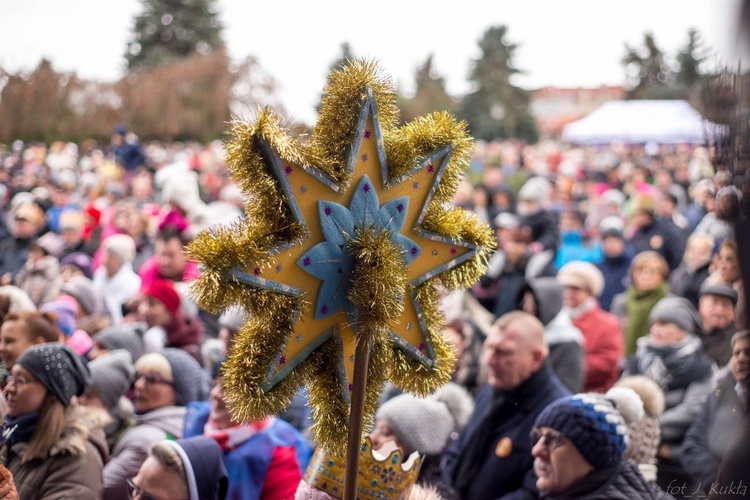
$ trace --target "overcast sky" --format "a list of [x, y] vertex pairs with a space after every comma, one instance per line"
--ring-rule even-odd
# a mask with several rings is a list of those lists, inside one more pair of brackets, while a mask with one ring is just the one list
[[[458, 1], [388, 0], [364, 4], [340, 0], [319, 0], [311, 2], [218, 0], [230, 55], [237, 58], [253, 54], [280, 85], [279, 95], [288, 113], [312, 125], [315, 107], [330, 63], [339, 56], [341, 42], [349, 42], [355, 55], [374, 59], [407, 91], [411, 90], [415, 69], [432, 53], [437, 71], [447, 79], [449, 93], [460, 94], [467, 89], [466, 77], [472, 59], [478, 57], [477, 41], [488, 27], [506, 23], [510, 41], [520, 44], [515, 65], [526, 72], [517, 82], [525, 87], [556, 86], [592, 86], [623, 83], [624, 75], [620, 61], [624, 53], [624, 44], [640, 45], [644, 31], [652, 31], [660, 48], [672, 55], [686, 42], [688, 29], [695, 26], [720, 60], [737, 64], [736, 22], [739, 0], [537, 0], [511, 1], [463, 0]], [[140, 0], [26, 0], [20, 1], [0, 0], [0, 65], [10, 70], [34, 68], [42, 56], [52, 59], [55, 69], [76, 72], [81, 77], [114, 80], [123, 74], [125, 48], [133, 18], [141, 9]]]

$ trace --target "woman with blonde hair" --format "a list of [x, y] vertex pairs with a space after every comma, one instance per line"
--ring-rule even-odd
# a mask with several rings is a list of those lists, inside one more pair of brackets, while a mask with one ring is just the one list
[[22, 354], [13, 366], [5, 391], [8, 408], [4, 424], [4, 441], [0, 451], [18, 489], [19, 496], [25, 500], [46, 499], [61, 499], [94, 500], [102, 497], [102, 469], [107, 457], [107, 448], [103, 428], [108, 418], [105, 411], [78, 406], [73, 400], [74, 396], [81, 396], [90, 382], [90, 374], [82, 359], [68, 347], [58, 342], [32, 346]]
[[662, 255], [654, 251], [643, 251], [635, 256], [631, 264], [630, 271], [631, 284], [624, 291], [613, 298], [611, 312], [620, 318], [624, 335], [625, 357], [635, 355], [637, 339], [648, 334], [650, 326], [649, 317], [651, 310], [657, 302], [669, 294], [669, 289], [667, 281], [670, 270], [667, 262]]

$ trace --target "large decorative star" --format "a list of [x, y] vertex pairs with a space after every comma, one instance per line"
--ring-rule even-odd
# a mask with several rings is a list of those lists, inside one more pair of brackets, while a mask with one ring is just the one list
[[[261, 114], [253, 128], [235, 124], [235, 140], [229, 144], [230, 166], [239, 184], [249, 197], [247, 221], [231, 228], [219, 228], [201, 235], [189, 249], [206, 267], [193, 291], [204, 308], [219, 309], [238, 302], [254, 316], [242, 329], [224, 370], [230, 408], [244, 420], [282, 411], [300, 384], [307, 382], [317, 423], [316, 437], [331, 449], [342, 449], [346, 421], [353, 378], [356, 338], [363, 333], [363, 316], [373, 325], [370, 306], [352, 293], [363, 283], [372, 283], [374, 300], [378, 300], [380, 285], [398, 296], [386, 315], [375, 315], [375, 328], [389, 333], [375, 344], [368, 379], [366, 418], [371, 419], [383, 381], [390, 379], [407, 390], [426, 393], [448, 380], [453, 356], [439, 335], [440, 319], [436, 304], [436, 285], [467, 286], [480, 275], [492, 242], [491, 231], [467, 214], [445, 206], [453, 193], [470, 144], [461, 124], [444, 115], [402, 131], [394, 128], [392, 95], [384, 91], [370, 64], [356, 63], [331, 77], [316, 133], [321, 138], [305, 146], [293, 145], [267, 110]], [[352, 250], [361, 235], [384, 235], [386, 246], [397, 253], [397, 269], [368, 268], [357, 261], [370, 249]], [[355, 113], [354, 120], [342, 120], [339, 113], [348, 109]], [[341, 134], [325, 142], [325, 131], [341, 130]], [[387, 126], [381, 125], [380, 107], [386, 106]], [[326, 119], [344, 121], [343, 130]], [[389, 166], [389, 152], [393, 153], [395, 165]], [[461, 161], [452, 161], [457, 149]], [[401, 276], [406, 286], [396, 284]]]

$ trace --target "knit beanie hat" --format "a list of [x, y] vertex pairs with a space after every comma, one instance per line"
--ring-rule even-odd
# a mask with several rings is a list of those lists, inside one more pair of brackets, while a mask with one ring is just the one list
[[51, 312], [56, 316], [55, 324], [63, 333], [67, 337], [71, 337], [76, 329], [76, 325], [78, 312], [78, 305], [75, 299], [70, 296], [61, 296], [56, 299], [43, 305], [40, 309], [40, 313]]
[[130, 353], [133, 364], [143, 354], [143, 331], [137, 323], [133, 324], [114, 325], [101, 330], [95, 337], [95, 342], [106, 349], [111, 350], [124, 349]]
[[186, 406], [188, 402], [200, 400], [203, 395], [203, 391], [207, 378], [207, 376], [198, 362], [191, 356], [183, 350], [175, 348], [165, 348], [161, 353], [168, 361], [172, 371], [177, 406]]
[[89, 363], [89, 368], [92, 380], [91, 387], [97, 390], [99, 396], [108, 409], [112, 409], [116, 407], [119, 400], [126, 392], [130, 388], [132, 379], [134, 374], [134, 369], [130, 354], [126, 351], [121, 349], [112, 351], [97, 358]]
[[180, 297], [174, 285], [170, 280], [162, 279], [157, 279], [148, 285], [142, 292], [147, 296], [153, 297], [162, 302], [172, 315], [176, 314], [180, 306]]
[[62, 258], [60, 267], [68, 265], [76, 267], [88, 278], [92, 278], [92, 258], [83, 252], [74, 252]]
[[33, 346], [25, 351], [16, 362], [30, 372], [44, 385], [46, 389], [57, 397], [65, 406], [69, 405], [73, 396], [81, 396], [90, 385], [91, 379], [89, 370], [82, 359], [67, 346], [63, 344], [53, 342]]
[[85, 315], [90, 315], [98, 312], [101, 308], [100, 297], [96, 290], [92, 280], [82, 276], [75, 276], [62, 285], [61, 292], [69, 295], [75, 298], [83, 310]]
[[377, 419], [384, 419], [406, 449], [407, 455], [415, 451], [427, 455], [440, 454], [448, 444], [451, 434], [464, 427], [473, 410], [473, 401], [467, 392], [457, 384], [448, 383], [429, 398], [418, 398], [408, 394], [399, 395], [389, 400], [381, 406], [376, 415]]
[[588, 290], [594, 297], [599, 297], [603, 291], [604, 285], [604, 278], [600, 270], [591, 263], [582, 261], [571, 261], [563, 266], [559, 271], [557, 277], [557, 281], [564, 286], [569, 286]]
[[124, 234], [114, 234], [105, 239], [102, 244], [103, 250], [108, 252], [116, 256], [126, 263], [132, 262], [135, 257], [136, 251], [135, 242], [131, 236]]
[[652, 309], [650, 313], [649, 319], [651, 323], [657, 322], [674, 324], [687, 333], [691, 333], [695, 331], [700, 322], [698, 314], [693, 305], [686, 299], [682, 297], [665, 297], [658, 301]]
[[628, 443], [624, 458], [635, 460], [641, 469], [642, 474], [646, 477], [646, 472], [653, 473], [651, 469], [657, 465], [657, 452], [661, 437], [659, 419], [664, 410], [665, 400], [663, 391], [659, 385], [650, 379], [640, 375], [625, 376], [616, 383], [616, 387], [626, 387], [635, 391], [643, 402], [644, 414], [642, 418], [628, 424]]
[[241, 308], [233, 307], [226, 310], [219, 318], [219, 325], [228, 329], [236, 333], [247, 318], [247, 316]]
[[562, 433], [569, 439], [588, 462], [597, 470], [611, 468], [617, 465], [621, 460], [627, 444], [627, 422], [636, 420], [643, 415], [642, 402], [635, 392], [626, 388], [616, 388], [604, 395], [594, 393], [578, 394], [559, 399], [548, 405], [536, 419], [534, 427], [549, 427]]

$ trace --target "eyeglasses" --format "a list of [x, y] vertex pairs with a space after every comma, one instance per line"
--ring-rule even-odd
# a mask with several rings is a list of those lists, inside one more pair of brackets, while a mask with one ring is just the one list
[[141, 500], [158, 500], [157, 498], [144, 492], [134, 483], [132, 479], [126, 479], [128, 498], [132, 500], [138, 499]]
[[6, 378], [6, 387], [12, 383], [16, 384], [18, 388], [20, 388], [30, 383], [36, 382], [36, 380], [28, 379], [24, 376], [20, 376], [16, 377], [8, 374]]
[[159, 383], [174, 386], [174, 381], [169, 380], [159, 375], [140, 372], [135, 372], [135, 382], [136, 382], [142, 379], [148, 384], [150, 385]]
[[147, 493], [142, 490], [134, 483], [132, 479], [126, 479], [128, 498], [132, 500], [162, 500], [152, 495]]
[[548, 453], [550, 453], [561, 445], [562, 441], [565, 436], [563, 433], [555, 430], [549, 430], [545, 432], [538, 428], [533, 428], [530, 433], [530, 438], [533, 446], [541, 440], [543, 440], [542, 446], [543, 445]]

